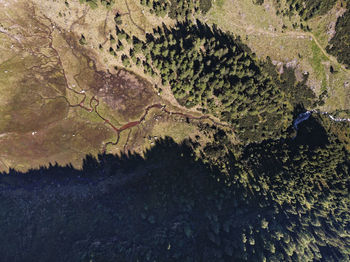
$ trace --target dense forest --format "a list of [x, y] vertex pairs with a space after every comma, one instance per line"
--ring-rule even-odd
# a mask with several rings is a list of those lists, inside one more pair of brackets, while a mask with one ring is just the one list
[[[111, 36], [111, 42], [110, 53], [116, 57], [120, 56], [122, 62], [125, 67], [135, 66], [142, 67], [145, 74], [161, 79], [162, 86], [169, 86], [174, 96], [180, 104], [189, 108], [194, 108], [204, 114], [210, 114], [230, 124], [233, 128], [243, 143], [256, 142], [273, 137], [288, 136], [287, 128], [290, 124], [295, 113], [295, 108], [300, 107], [309, 109], [323, 102], [321, 100], [317, 101], [313, 92], [306, 84], [308, 75], [304, 75], [304, 80], [298, 82], [292, 69], [285, 68], [282, 75], [278, 74], [275, 67], [269, 58], [265, 61], [258, 59], [248, 46], [244, 45], [240, 38], [219, 29], [214, 25], [211, 27], [198, 21], [185, 20], [177, 23], [171, 28], [164, 25], [153, 29], [153, 32], [145, 35], [146, 40], [142, 40], [128, 34], [116, 24], [116, 37]], [[126, 50], [124, 46], [132, 46]], [[159, 93], [163, 89], [159, 87]]]
[[223, 32], [214, 26], [210, 27], [197, 20], [195, 24], [189, 21], [179, 22], [173, 29], [165, 26], [154, 29], [153, 34], [147, 34], [146, 41], [142, 43], [142, 51], [146, 59], [143, 63], [145, 70], [152, 75], [156, 74], [160, 76], [164, 85], [170, 85], [172, 92], [179, 103], [188, 107], [195, 107], [205, 114], [209, 113], [228, 123], [232, 124], [240, 138], [244, 141], [260, 141], [265, 138], [281, 135], [292, 120], [292, 114], [293, 108], [288, 95], [278, 85], [264, 68], [265, 63], [257, 59], [247, 46], [243, 45], [239, 38], [235, 37], [231, 34]]
[[141, 5], [147, 6], [152, 14], [163, 17], [166, 15], [173, 19], [182, 20], [186, 19], [191, 16], [195, 13], [201, 12], [203, 14], [207, 13], [210, 9], [212, 5], [211, 0], [202, 0], [198, 1], [190, 0], [179, 0], [181, 1], [175, 0], [140, 0]]
[[[170, 138], [158, 139], [154, 146], [142, 155], [133, 154], [88, 156], [84, 161], [82, 170], [54, 165], [22, 173], [15, 170], [0, 175], [0, 253], [2, 261], [85, 261], [89, 262], [170, 261], [198, 262], [265, 261], [350, 261], [350, 124], [346, 122], [334, 122], [326, 115], [314, 113], [294, 130], [293, 121], [299, 113], [323, 104], [324, 93], [318, 97], [306, 86], [308, 74], [298, 81], [293, 70], [284, 66], [282, 75], [278, 73], [270, 58], [261, 61], [237, 36], [196, 20], [190, 21], [185, 18], [199, 12], [205, 13], [210, 9], [211, 1], [140, 0], [141, 4], [149, 7], [150, 12], [162, 17], [168, 15], [178, 21], [173, 27], [161, 26], [146, 34], [143, 40], [128, 34], [119, 26], [123, 23], [119, 14], [115, 14], [116, 32], [108, 36], [111, 46], [106, 51], [123, 62], [124, 67], [139, 66], [149, 75], [158, 78], [163, 84], [158, 89], [169, 87], [177, 101], [183, 106], [214, 116], [232, 128], [222, 129], [217, 123], [197, 122], [197, 138], [177, 144]], [[305, 19], [325, 12], [334, 5], [334, 1], [310, 1], [288, 0], [291, 14], [294, 9]], [[332, 40], [330, 50], [346, 63], [348, 12], [337, 23], [337, 35]], [[110, 8], [114, 0], [79, 0], [95, 8], [100, 4]], [[233, 132], [240, 139], [234, 143], [230, 140]], [[82, 34], [79, 41], [82, 46], [88, 44]]]
[[[347, 8], [347, 10], [343, 15], [339, 17], [337, 21], [335, 30], [336, 32], [334, 37], [329, 41], [329, 45], [326, 47], [327, 52], [337, 57], [338, 61], [344, 64], [348, 67], [350, 66], [350, 1], [342, 1], [340, 5]], [[277, 10], [277, 14], [280, 14], [284, 16], [293, 16], [296, 12], [303, 20], [307, 20], [314, 17], [325, 14], [333, 8], [337, 1], [335, 0], [310, 0], [306, 1], [302, 0], [287, 0], [288, 8], [283, 7], [281, 0], [277, 0], [275, 3]], [[264, 3], [264, 0], [252, 0], [254, 4], [261, 5]], [[308, 26], [301, 23], [301, 28], [307, 31], [311, 30]]]
[[316, 98], [315, 94], [306, 84], [309, 76], [307, 73], [303, 75], [303, 78], [301, 82], [297, 81], [295, 74], [295, 70], [291, 68], [284, 66], [282, 74], [278, 73], [275, 65], [273, 65], [270, 57], [267, 57], [266, 61], [264, 61], [263, 66], [264, 70], [279, 88], [283, 91], [287, 98], [289, 102], [293, 107], [295, 109], [299, 107], [311, 109], [312, 108], [323, 103], [323, 99], [327, 91], [320, 95], [318, 99]]
[[[338, 1], [334, 0], [287, 0], [288, 9], [281, 9], [281, 1], [277, 0], [276, 5], [279, 11], [277, 11], [283, 15], [292, 16], [295, 11], [302, 19], [307, 20], [318, 15], [322, 15], [327, 13], [335, 4]], [[256, 3], [260, 4], [264, 1], [259, 1]]]
[[[185, 12], [185, 14], [178, 14], [177, 22], [172, 28], [164, 25], [154, 28], [152, 33], [145, 33], [145, 41], [127, 33], [120, 27], [121, 21], [117, 13], [115, 18], [116, 26], [115, 36], [110, 35], [110, 54], [117, 58], [120, 57], [124, 67], [137, 66], [143, 68], [144, 73], [156, 78], [160, 78], [163, 86], [169, 86], [177, 101], [182, 105], [190, 108], [194, 108], [204, 114], [210, 114], [231, 125], [239, 138], [243, 143], [258, 142], [268, 138], [289, 136], [287, 129], [291, 122], [297, 106], [308, 109], [323, 103], [321, 99], [317, 102], [311, 89], [306, 86], [307, 76], [299, 83], [296, 79], [292, 70], [285, 68], [283, 76], [277, 74], [276, 69], [269, 60], [265, 61], [258, 59], [248, 46], [244, 45], [240, 38], [228, 32], [224, 32], [214, 25], [210, 27], [197, 20], [187, 19], [186, 3], [194, 9], [203, 2], [182, 1], [176, 3], [182, 6], [174, 9], [178, 12]], [[150, 7], [158, 15], [164, 16], [172, 5], [165, 1], [141, 1], [141, 3]], [[160, 94], [163, 88], [157, 87]]]
[[350, 12], [350, 0], [347, 6], [347, 11], [340, 17], [339, 17], [337, 21], [335, 30], [336, 30], [335, 36], [330, 40], [329, 45], [328, 45], [326, 50], [331, 54], [336, 56], [339, 62], [345, 64], [349, 69], [350, 67]]
[[[159, 141], [156, 146], [146, 153], [144, 159], [136, 155], [117, 157], [109, 155], [100, 156], [98, 161], [88, 157], [81, 172], [69, 167], [54, 166], [21, 174], [13, 171], [0, 177], [1, 195], [0, 253], [4, 261], [349, 261], [350, 238], [349, 155], [340, 141], [338, 130], [349, 132], [349, 124], [339, 123], [339, 128], [333, 129], [329, 119], [315, 115], [299, 126], [297, 138], [291, 139], [268, 140], [259, 144], [252, 144], [244, 148], [237, 148], [229, 143], [223, 130], [210, 126], [204, 127], [215, 133], [216, 138], [208, 147], [216, 147], [215, 151], [205, 150], [202, 159], [195, 159], [193, 149], [197, 146], [194, 140], [178, 145], [169, 139]], [[212, 160], [205, 164], [203, 160], [217, 157], [210, 153], [222, 153], [220, 163], [226, 164], [226, 168], [218, 167]]]
[[[85, 3], [89, 5], [92, 9], [96, 9], [99, 5], [101, 5], [107, 8], [110, 8], [114, 5], [115, 1], [116, 0], [80, 0], [78, 1], [82, 4]], [[66, 5], [69, 5], [67, 1], [66, 0]]]

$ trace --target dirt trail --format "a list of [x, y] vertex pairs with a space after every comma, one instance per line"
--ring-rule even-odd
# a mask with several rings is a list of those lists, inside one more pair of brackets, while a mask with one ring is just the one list
[[[73, 92], [77, 95], [82, 97], [79, 103], [75, 104], [71, 104], [65, 96], [67, 102], [69, 107], [76, 108], [74, 107], [79, 107], [86, 111], [90, 113], [96, 113], [99, 118], [106, 124], [110, 126], [116, 133], [117, 137], [115, 142], [107, 142], [103, 147], [103, 152], [105, 152], [108, 145], [117, 145], [119, 141], [121, 132], [132, 128], [141, 124], [146, 118], [150, 110], [154, 108], [158, 109], [167, 114], [180, 116], [187, 119], [187, 121], [192, 120], [210, 120], [213, 124], [223, 126], [232, 129], [230, 125], [218, 122], [209, 116], [206, 115], [198, 116], [191, 115], [187, 113], [181, 112], [174, 112], [166, 109], [166, 105], [158, 103], [149, 105], [145, 107], [144, 112], [140, 119], [136, 121], [132, 121], [125, 124], [120, 127], [115, 126], [111, 121], [99, 113], [98, 108], [100, 103], [99, 99], [94, 96], [90, 97], [90, 101], [87, 101], [87, 94], [83, 91], [78, 91], [73, 88], [69, 86], [68, 81], [59, 52], [53, 45], [53, 36], [54, 30], [59, 30], [59, 26], [52, 22], [49, 18], [44, 15], [40, 17], [36, 14], [34, 7], [33, 10], [33, 17], [36, 17], [40, 18], [35, 20], [47, 29], [47, 33], [49, 41], [49, 48], [52, 49], [57, 57], [59, 65], [62, 69], [65, 81], [65, 86], [67, 90]], [[49, 25], [46, 25], [39, 20], [42, 19], [47, 21]], [[82, 16], [86, 15], [86, 11]], [[85, 104], [88, 103], [88, 106]]]
[[133, 20], [129, 6], [127, 0], [125, 0], [125, 4], [127, 8], [129, 16], [129, 17], [131, 21], [134, 25], [135, 26], [143, 33], [145, 34], [146, 33], [145, 29], [144, 29], [140, 26]]
[[243, 29], [249, 35], [256, 33], [267, 35], [271, 37], [283, 37], [287, 36], [296, 37], [311, 37], [315, 43], [321, 51], [327, 58], [329, 60], [340, 67], [343, 71], [349, 74], [350, 74], [350, 69], [346, 69], [346, 67], [342, 64], [338, 62], [336, 58], [327, 53], [326, 51], [319, 42], [317, 38], [315, 37], [313, 33], [309, 32], [305, 32], [287, 31], [283, 33], [280, 33], [268, 31], [260, 28], [256, 28], [252, 25], [240, 25], [233, 22], [230, 23], [235, 27]]
[[220, 123], [216, 121], [209, 116], [199, 116], [199, 117], [184, 113], [180, 112], [176, 112], [170, 111], [166, 109], [166, 105], [162, 104], [153, 104], [146, 107], [144, 111], [145, 111], [138, 121], [133, 121], [125, 124], [119, 128], [116, 127], [111, 124], [109, 120], [105, 119], [98, 113], [97, 108], [98, 104], [96, 104], [94, 108], [95, 112], [108, 124], [115, 130], [117, 134], [117, 138], [116, 142], [110, 142], [106, 143], [103, 149], [103, 152], [105, 152], [108, 145], [117, 145], [119, 141], [120, 137], [120, 133], [123, 131], [139, 125], [143, 122], [151, 109], [156, 108], [167, 114], [172, 115], [177, 115], [185, 118], [189, 120], [208, 120], [212, 122], [213, 124], [218, 125], [232, 129], [230, 125], [222, 123]]

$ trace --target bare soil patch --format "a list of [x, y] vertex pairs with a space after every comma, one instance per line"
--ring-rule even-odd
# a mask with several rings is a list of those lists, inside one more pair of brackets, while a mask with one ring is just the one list
[[125, 70], [119, 69], [115, 75], [108, 72], [104, 72], [100, 71], [95, 73], [95, 83], [91, 86], [96, 95], [101, 98], [111, 107], [119, 112], [123, 116], [125, 121], [133, 120], [139, 117], [143, 113], [145, 106], [159, 100], [150, 84], [141, 78]]

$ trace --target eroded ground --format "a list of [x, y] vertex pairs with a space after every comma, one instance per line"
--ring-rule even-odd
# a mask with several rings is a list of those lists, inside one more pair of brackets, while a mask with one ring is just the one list
[[71, 115], [76, 109], [72, 107], [69, 99], [65, 72], [59, 55], [53, 46], [53, 35], [54, 29], [48, 19], [37, 14], [34, 6], [29, 3], [23, 2], [1, 1], [0, 6], [2, 11], [0, 40], [1, 44], [0, 87], [1, 91], [0, 118], [0, 141], [2, 165], [0, 169], [6, 169], [10, 167], [21, 169], [58, 162], [62, 164], [72, 163], [78, 165], [86, 153], [96, 154], [104, 140], [111, 138], [115, 134], [102, 123], [93, 123], [81, 118], [76, 118]]
[[[7, 170], [13, 168], [24, 171], [30, 168], [56, 163], [73, 165], [79, 167], [87, 154], [95, 155], [106, 151], [115, 153], [142, 152], [154, 144], [157, 139], [169, 135], [180, 141], [187, 137], [193, 137], [198, 133], [197, 121], [214, 121], [207, 119], [198, 119], [198, 114], [190, 115], [174, 114], [180, 110], [161, 98], [154, 87], [154, 83], [124, 69], [118, 63], [112, 63], [91, 46], [83, 46], [79, 44], [80, 30], [96, 30], [96, 38], [101, 41], [105, 39], [109, 12], [99, 21], [87, 21], [86, 17], [91, 10], [87, 7], [82, 6], [76, 1], [77, 8], [71, 7], [63, 17], [59, 15], [59, 9], [53, 9], [57, 4], [60, 8], [63, 1], [33, 1], [0, 1], [0, 147], [0, 170]], [[94, 16], [98, 20], [100, 16]]]
[[[197, 124], [204, 122], [217, 125], [217, 119], [200, 118], [201, 114], [194, 109], [190, 110], [180, 106], [174, 98], [168, 86], [162, 86], [161, 79], [145, 74], [143, 66], [136, 67], [134, 62], [125, 70], [122, 60], [122, 54], [128, 54], [132, 44], [125, 39], [121, 40], [125, 50], [112, 54], [118, 45], [114, 17], [119, 14], [123, 23], [119, 26], [127, 33], [142, 39], [163, 23], [170, 26], [176, 22], [167, 16], [163, 18], [154, 15], [137, 0], [116, 0], [111, 9], [100, 6], [94, 9], [78, 0], [16, 0], [0, 0], [0, 170], [7, 170], [12, 167], [21, 170], [57, 162], [61, 164], [72, 164], [78, 168], [86, 154], [95, 155], [104, 151], [113, 153], [142, 152], [153, 145], [159, 137], [170, 136], [179, 142], [185, 138], [201, 137], [203, 143], [208, 139], [203, 136]], [[269, 56], [281, 70], [286, 66], [295, 68], [297, 78], [307, 71], [310, 75], [308, 83], [317, 95], [327, 90], [328, 96], [322, 110], [350, 109], [349, 92], [350, 72], [324, 51], [330, 31], [324, 29], [333, 25], [342, 8], [338, 3], [329, 14], [310, 21], [312, 33], [290, 28], [294, 21], [278, 16], [271, 0], [266, 0], [263, 6], [253, 5], [251, 0], [234, 1], [228, 0], [213, 1], [213, 7], [206, 15], [196, 14], [197, 18], [210, 24], [216, 23], [219, 28], [241, 35], [242, 39], [261, 58]], [[335, 73], [330, 73], [331, 66], [335, 69]]]

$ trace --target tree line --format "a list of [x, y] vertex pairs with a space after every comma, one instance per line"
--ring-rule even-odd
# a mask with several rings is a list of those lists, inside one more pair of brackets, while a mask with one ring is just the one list
[[156, 28], [153, 34], [147, 34], [146, 41], [142, 43], [142, 50], [146, 59], [144, 64], [151, 74], [158, 74], [161, 78], [164, 85], [169, 85], [176, 99], [184, 106], [201, 108], [202, 113], [210, 113], [224, 121], [231, 123], [237, 132], [243, 140], [259, 140], [279, 134], [285, 129], [292, 118], [291, 114], [292, 108], [285, 94], [276, 84], [262, 67], [264, 66], [249, 49], [241, 43], [240, 39], [215, 27], [211, 28], [199, 21], [194, 22], [187, 21], [178, 23], [173, 29], [165, 26]]
[[99, 8], [97, 7], [100, 5], [101, 5], [107, 8], [111, 8], [114, 5], [115, 1], [116, 0], [80, 0], [78, 1], [82, 4], [86, 3], [87, 4], [93, 9]]
[[[83, 170], [56, 166], [46, 169], [32, 170], [26, 174], [19, 174], [13, 171], [8, 175], [1, 176], [0, 183], [3, 193], [1, 197], [0, 253], [5, 260], [16, 257], [19, 262], [23, 258], [39, 261], [77, 260], [82, 261], [280, 261], [346, 261], [350, 259], [350, 239], [349, 154], [328, 119], [316, 116], [301, 124], [296, 139], [269, 140], [244, 147], [236, 147], [229, 142], [224, 131], [214, 126], [202, 126], [215, 136], [199, 159], [194, 156], [195, 141], [176, 144], [170, 139], [159, 140], [155, 147], [144, 153], [144, 158], [137, 155], [121, 156], [103, 155], [97, 160], [90, 158], [84, 162]], [[344, 123], [338, 123], [349, 133], [349, 127]], [[217, 164], [213, 159], [221, 156]], [[211, 145], [218, 150], [210, 150]]]
[[202, 0], [198, 1], [190, 0], [179, 0], [181, 1], [173, 0], [140, 0], [140, 4], [149, 8], [149, 11], [153, 14], [163, 17], [167, 14], [171, 19], [184, 20], [196, 13], [200, 12], [204, 14], [208, 12], [212, 5], [211, 0]]
[[[189, 107], [195, 107], [204, 114], [211, 114], [223, 121], [231, 124], [243, 142], [259, 141], [272, 137], [288, 135], [287, 129], [292, 121], [294, 108], [298, 106], [310, 108], [323, 103], [322, 98], [317, 102], [314, 94], [311, 89], [306, 86], [307, 74], [301, 82], [296, 81], [293, 70], [285, 68], [285, 73], [280, 76], [277, 72], [275, 67], [269, 59], [265, 61], [257, 59], [256, 55], [233, 34], [221, 31], [216, 26], [210, 27], [198, 21], [192, 22], [187, 20], [177, 23], [172, 29], [164, 25], [156, 28], [145, 36], [146, 40], [142, 40], [128, 34], [116, 24], [116, 38], [111, 36], [110, 53], [117, 57], [120, 51], [122, 64], [127, 67], [135, 65], [143, 68], [145, 74], [160, 78], [163, 86], [170, 86], [172, 92], [180, 104]], [[126, 41], [131, 48], [127, 50], [123, 49]]]
[[350, 0], [347, 5], [347, 11], [340, 17], [339, 17], [337, 21], [335, 30], [336, 32], [334, 36], [329, 42], [329, 44], [326, 49], [329, 53], [336, 56], [339, 62], [345, 64], [349, 69], [350, 67], [350, 36], [349, 32], [350, 28]]
[[[287, 8], [281, 8], [281, 1], [277, 0], [276, 5], [278, 9], [278, 14], [286, 15], [287, 16], [291, 16], [296, 12], [303, 20], [307, 20], [313, 17], [326, 14], [335, 4], [338, 1], [334, 0], [299, 0], [286, 0]], [[257, 2], [261, 3], [261, 1]]]

